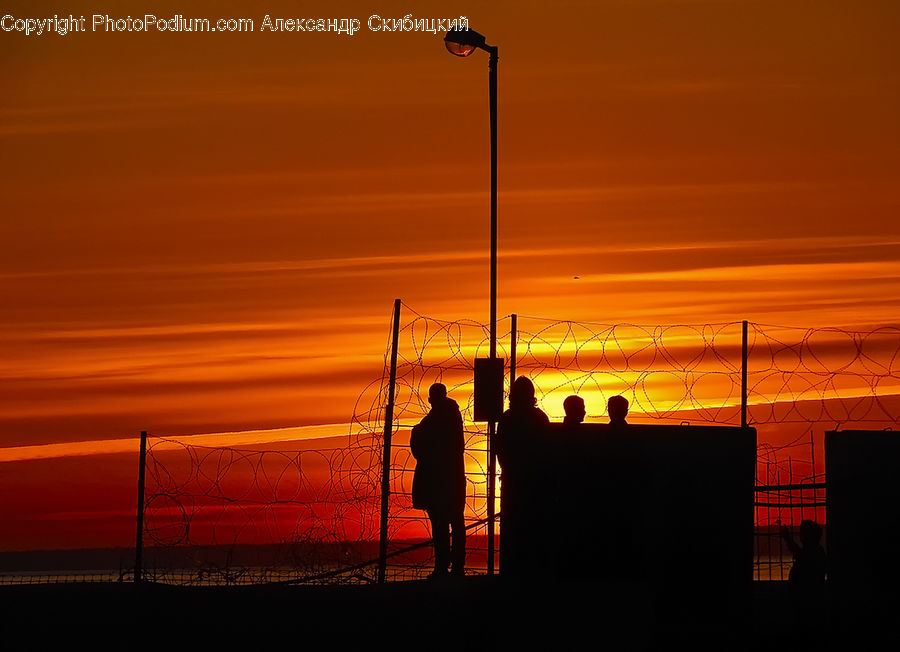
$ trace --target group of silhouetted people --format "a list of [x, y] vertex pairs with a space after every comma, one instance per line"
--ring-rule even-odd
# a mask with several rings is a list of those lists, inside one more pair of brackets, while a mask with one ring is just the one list
[[[570, 427], [583, 423], [586, 415], [586, 410], [584, 401], [580, 396], [574, 395], [570, 395], [564, 400], [563, 405], [565, 413], [563, 424]], [[629, 402], [624, 396], [618, 395], [610, 397], [607, 403], [607, 408], [610, 425], [625, 425], [629, 407]], [[530, 382], [527, 378], [521, 377], [517, 380], [524, 380]], [[531, 391], [534, 392], [533, 385]]]
[[[426, 511], [431, 524], [434, 547], [434, 570], [429, 577], [434, 578], [464, 574], [465, 558], [465, 532], [464, 513], [466, 498], [463, 421], [458, 404], [448, 396], [446, 386], [436, 382], [429, 389], [430, 412], [411, 430], [410, 447], [417, 462], [412, 487], [413, 506]], [[538, 407], [533, 382], [521, 375], [512, 384], [509, 396], [509, 407], [500, 418], [493, 446], [501, 466], [504, 490], [501, 495], [502, 530], [501, 559], [505, 574], [517, 575], [530, 569], [517, 567], [536, 561], [529, 553], [516, 547], [526, 546], [533, 518], [528, 506], [539, 503], [545, 460], [534, 452], [542, 449], [541, 445], [550, 425], [549, 417]], [[785, 529], [781, 533], [795, 558], [789, 579], [799, 594], [815, 593], [824, 583], [826, 571], [825, 552], [821, 544], [821, 527], [811, 521], [804, 521], [800, 527], [800, 544], [796, 544]], [[575, 394], [563, 401], [565, 416], [562, 426], [565, 432], [575, 432], [586, 417], [585, 401]], [[629, 405], [625, 397], [616, 394], [607, 401], [609, 427], [624, 432]], [[514, 505], [504, 500], [508, 494], [519, 498]]]
[[[447, 395], [447, 387], [441, 383], [434, 383], [429, 389], [430, 412], [412, 429], [410, 444], [412, 453], [417, 462], [412, 487], [413, 508], [425, 510], [430, 521], [434, 543], [434, 569], [430, 578], [464, 574], [465, 556], [465, 535], [464, 514], [466, 490], [463, 423], [458, 403]], [[499, 419], [495, 448], [503, 472], [504, 487], [515, 487], [527, 492], [529, 484], [537, 491], [539, 472], [530, 462], [527, 452], [533, 449], [551, 421], [537, 405], [534, 385], [527, 377], [521, 376], [513, 382], [509, 397], [509, 408]], [[575, 427], [584, 421], [586, 413], [583, 399], [574, 395], [564, 399], [565, 425]], [[622, 395], [609, 398], [608, 409], [611, 425], [625, 425], [629, 402]], [[503, 528], [507, 533], [514, 532], [521, 521], [519, 515], [508, 509], [503, 514]]]
[[[548, 569], [555, 564], [550, 551], [537, 551], [528, 549], [536, 527], [532, 506], [542, 502], [542, 496], [547, 490], [547, 478], [552, 475], [549, 470], [560, 463], [552, 455], [542, 454], [550, 427], [550, 419], [537, 405], [535, 387], [530, 379], [521, 375], [512, 384], [509, 396], [509, 409], [500, 417], [494, 446], [502, 471], [503, 491], [501, 495], [501, 566], [509, 576], [526, 576], [537, 568]], [[576, 431], [584, 421], [586, 414], [585, 401], [575, 394], [566, 398], [563, 403], [565, 414], [562, 426], [566, 432]], [[607, 404], [611, 428], [621, 429], [625, 427], [629, 403], [625, 397], [617, 395], [610, 398]], [[509, 500], [508, 496], [516, 496], [516, 501]]]

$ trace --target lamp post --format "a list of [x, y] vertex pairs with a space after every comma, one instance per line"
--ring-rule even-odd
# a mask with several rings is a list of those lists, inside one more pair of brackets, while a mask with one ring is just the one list
[[[467, 57], [480, 48], [489, 54], [489, 93], [490, 115], [491, 169], [490, 300], [490, 359], [493, 364], [497, 357], [497, 73], [498, 47], [487, 44], [484, 36], [473, 30], [466, 28], [454, 28], [447, 32], [444, 39], [447, 50], [456, 56]], [[488, 523], [488, 574], [494, 574], [494, 559], [495, 543], [494, 536], [496, 481], [496, 453], [494, 447], [497, 414], [488, 419], [488, 495], [487, 499]], [[502, 384], [501, 386], [500, 408], [502, 412]]]

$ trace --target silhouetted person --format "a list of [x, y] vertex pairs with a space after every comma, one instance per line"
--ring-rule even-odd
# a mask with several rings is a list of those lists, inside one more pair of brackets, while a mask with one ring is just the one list
[[793, 563], [789, 575], [790, 592], [796, 624], [808, 633], [819, 629], [821, 625], [821, 617], [823, 610], [825, 579], [827, 568], [827, 559], [825, 551], [821, 544], [822, 528], [813, 520], [803, 520], [800, 525], [800, 546], [796, 543], [787, 528], [781, 527], [781, 534], [793, 556]]
[[803, 520], [800, 525], [800, 546], [796, 543], [786, 527], [781, 527], [781, 534], [792, 554], [794, 560], [789, 575], [790, 584], [801, 592], [821, 590], [824, 585], [827, 568], [827, 562], [825, 550], [821, 544], [822, 530], [818, 524], [811, 520]]
[[584, 420], [586, 413], [585, 404], [583, 399], [576, 395], [570, 395], [564, 400], [563, 405], [565, 412], [564, 425], [568, 427], [573, 427], [581, 424]]
[[542, 488], [542, 457], [549, 420], [546, 414], [536, 406], [535, 387], [527, 377], [521, 376], [513, 382], [509, 397], [509, 409], [502, 415], [498, 425], [495, 446], [502, 471], [501, 512], [501, 572], [511, 576], [519, 576], [535, 562], [535, 536], [540, 530], [539, 516], [534, 514], [534, 505], [539, 502]]
[[417, 462], [413, 480], [412, 495], [414, 508], [425, 509], [430, 520], [434, 542], [434, 571], [430, 577], [439, 577], [447, 575], [450, 565], [454, 575], [464, 575], [465, 555], [465, 532], [464, 515], [466, 488], [464, 457], [464, 438], [462, 417], [457, 402], [448, 397], [445, 385], [436, 382], [429, 389], [430, 412], [413, 428], [410, 439], [410, 447]]
[[509, 409], [503, 413], [499, 422], [495, 449], [502, 466], [506, 462], [515, 462], [517, 456], [526, 448], [521, 444], [531, 444], [533, 439], [538, 439], [544, 434], [549, 423], [549, 419], [545, 413], [536, 406], [535, 388], [532, 382], [526, 376], [520, 376], [513, 382], [509, 397]]
[[626, 419], [629, 407], [629, 402], [624, 396], [616, 395], [609, 398], [607, 405], [609, 420], [610, 425], [627, 425]]
[[[595, 513], [604, 532], [599, 535], [603, 541], [597, 545], [602, 546], [601, 555], [616, 561], [601, 571], [605, 577], [621, 580], [637, 577], [645, 578], [647, 560], [642, 558], [639, 529], [644, 526], [646, 516], [643, 512], [639, 490], [635, 485], [635, 475], [641, 471], [634, 467], [635, 462], [629, 447], [620, 442], [610, 450], [615, 451], [612, 459], [598, 459], [594, 490], [597, 497]], [[607, 400], [607, 411], [609, 419], [609, 434], [620, 436], [626, 427], [629, 403], [625, 396], [615, 395]]]

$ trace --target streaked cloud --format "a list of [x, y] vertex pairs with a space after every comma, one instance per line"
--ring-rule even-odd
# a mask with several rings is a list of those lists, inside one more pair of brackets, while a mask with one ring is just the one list
[[[334, 438], [345, 438], [350, 431], [349, 424], [323, 424], [314, 426], [235, 432], [179, 435], [177, 441], [180, 443], [154, 442], [155, 450], [162, 451], [180, 450], [182, 444], [191, 446], [214, 447], [237, 447], [314, 440], [320, 440], [323, 448], [339, 445], [345, 443]], [[70, 457], [123, 454], [138, 454], [140, 445], [139, 439], [133, 438], [121, 439], [85, 441], [0, 448], [0, 463]]]

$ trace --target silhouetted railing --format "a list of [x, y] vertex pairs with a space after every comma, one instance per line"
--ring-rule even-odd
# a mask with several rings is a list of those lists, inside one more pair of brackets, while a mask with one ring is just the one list
[[824, 521], [826, 484], [823, 473], [794, 483], [759, 485], [755, 488], [754, 580], [787, 580], [793, 561], [791, 554], [782, 534], [782, 528], [786, 528], [788, 534], [797, 540], [799, 536], [799, 524], [807, 518], [827, 527]]
[[76, 583], [113, 583], [126, 581], [131, 582], [133, 578], [133, 570], [124, 574], [117, 572], [96, 571], [92, 572], [50, 573], [28, 572], [0, 574], [0, 585], [30, 585]]

